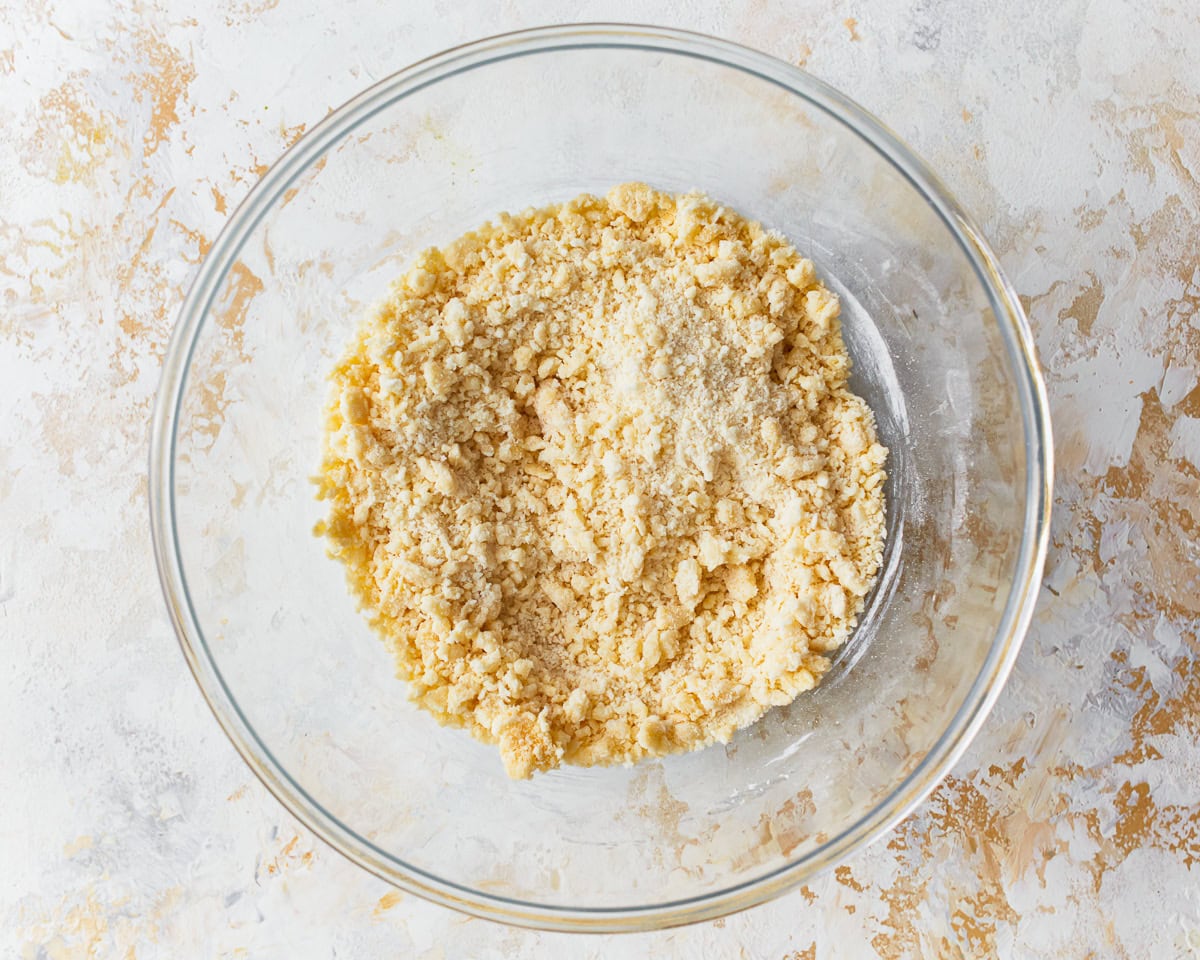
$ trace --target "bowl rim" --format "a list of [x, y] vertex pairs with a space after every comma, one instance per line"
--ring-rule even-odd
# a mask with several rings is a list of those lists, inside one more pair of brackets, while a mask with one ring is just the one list
[[[207, 704], [239, 754], [271, 794], [306, 827], [354, 863], [406, 892], [475, 916], [531, 928], [566, 931], [615, 932], [657, 929], [719, 917], [765, 902], [813, 878], [886, 833], [928, 796], [968, 747], [998, 697], [1030, 623], [1047, 550], [1053, 470], [1052, 434], [1046, 395], [1029, 324], [1015, 292], [983, 237], [938, 179], [893, 132], [843, 94], [795, 66], [741, 44], [690, 31], [637, 24], [585, 23], [539, 27], [496, 35], [453, 47], [417, 62], [372, 85], [324, 118], [280, 157], [232, 214], [206, 256], [187, 294], [168, 345], [151, 422], [149, 465], [149, 508], [156, 565], [169, 615], [185, 658]], [[1015, 378], [1025, 437], [1025, 515], [1013, 584], [987, 657], [961, 706], [934, 746], [887, 797], [854, 823], [807, 854], [752, 879], [689, 899], [616, 907], [569, 907], [508, 898], [448, 881], [385, 852], [325, 810], [278, 763], [240, 710], [209, 650], [190, 599], [177, 536], [174, 473], [178, 417], [192, 354], [211, 304], [247, 238], [292, 182], [349, 132], [388, 106], [444, 79], [510, 58], [591, 48], [636, 50], [689, 57], [732, 68], [791, 92], [839, 122], [885, 158], [934, 209], [959, 244], [991, 302]]]

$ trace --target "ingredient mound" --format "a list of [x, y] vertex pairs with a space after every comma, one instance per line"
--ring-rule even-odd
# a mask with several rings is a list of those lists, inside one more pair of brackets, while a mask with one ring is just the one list
[[590, 196], [496, 220], [440, 249], [426, 250], [363, 325], [333, 374], [319, 493], [329, 504], [328, 520], [318, 527], [390, 649], [414, 699], [443, 723], [461, 726], [498, 748], [510, 777], [559, 766], [625, 763], [717, 742], [816, 684], [854, 625], [879, 569], [884, 539], [884, 447], [877, 442], [873, 414], [846, 386], [850, 363], [838, 324], [838, 302], [786, 240], [700, 194], [671, 195], [625, 183], [602, 198]]

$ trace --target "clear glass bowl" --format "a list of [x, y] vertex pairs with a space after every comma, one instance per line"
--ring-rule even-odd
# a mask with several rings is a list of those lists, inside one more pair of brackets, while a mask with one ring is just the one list
[[[588, 25], [540, 29], [469, 44], [419, 63], [374, 86], [321, 122], [267, 173], [220, 234], [190, 291], [170, 345], [153, 426], [150, 499], [160, 577], [186, 658], [220, 723], [255, 772], [287, 808], [341, 853], [403, 889], [480, 916], [551, 929], [652, 929], [741, 910], [809, 879], [889, 829], [932, 789], [967, 745], [1002, 686], [1030, 618], [1046, 545], [1052, 460], [1046, 404], [1025, 316], [986, 245], [935, 178], [888, 132], [842, 95], [787, 64], [723, 41], [656, 28]], [[742, 732], [729, 745], [622, 769], [564, 769], [520, 783], [506, 779], [496, 752], [410, 706], [383, 644], [372, 634], [312, 528], [323, 513], [309, 478], [317, 469], [326, 374], [361, 317], [418, 249], [447, 241], [503, 210], [556, 201], [629, 179], [671, 190], [701, 189], [787, 235], [842, 297], [845, 338], [856, 365], [852, 384], [873, 406], [889, 458], [889, 537], [883, 575], [859, 627], [822, 686]]]

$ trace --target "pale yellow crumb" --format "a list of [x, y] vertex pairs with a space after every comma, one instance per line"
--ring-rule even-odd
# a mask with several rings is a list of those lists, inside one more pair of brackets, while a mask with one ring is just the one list
[[852, 627], [878, 572], [884, 539], [884, 449], [877, 441], [872, 413], [845, 385], [850, 366], [838, 323], [838, 302], [788, 242], [700, 194], [673, 196], [625, 183], [602, 198], [585, 195], [564, 204], [501, 217], [443, 248], [425, 251], [366, 323], [333, 373], [320, 488], [331, 509], [322, 530], [395, 657], [413, 698], [436, 717], [497, 745], [509, 775], [521, 777], [565, 763], [609, 765], [725, 741], [736, 730], [816, 684]]

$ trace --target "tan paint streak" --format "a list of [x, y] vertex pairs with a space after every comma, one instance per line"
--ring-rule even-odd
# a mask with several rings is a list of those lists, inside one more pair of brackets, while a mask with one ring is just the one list
[[[880, 920], [883, 929], [872, 937], [871, 943], [881, 960], [899, 960], [903, 957], [918, 955], [920, 935], [916, 924], [921, 906], [926, 899], [927, 881], [918, 880], [914, 872], [902, 868], [901, 872], [891, 885], [881, 890], [880, 898], [888, 913]], [[888, 844], [890, 849], [896, 850], [897, 837]], [[905, 840], [901, 847], [907, 849]]]
[[[999, 875], [997, 848], [1006, 844], [1007, 839], [1004, 834], [1000, 817], [987, 798], [976, 784], [968, 780], [949, 776], [935, 793], [929, 814], [932, 832], [962, 840], [967, 851], [982, 857], [981, 879], [995, 878]], [[1023, 758], [1012, 765], [1023, 767]]]
[[[935, 804], [932, 819], [936, 828], [950, 836], [969, 853], [976, 854], [977, 890], [954, 902], [949, 924], [959, 937], [959, 947], [966, 947], [967, 956], [988, 956], [996, 954], [996, 930], [999, 923], [1015, 923], [1019, 918], [1010, 904], [1002, 883], [1001, 866], [1012, 846], [1006, 823], [978, 786], [964, 780], [948, 778], [946, 792], [938, 791], [944, 802]], [[995, 766], [989, 769], [990, 780], [1013, 787], [1025, 769], [1024, 757], [1006, 768]]]
[[121, 280], [127, 280], [135, 273], [149, 249], [157, 228], [157, 218], [176, 191], [176, 187], [171, 187], [163, 194], [162, 198], [146, 219], [150, 221], [151, 225], [144, 235], [142, 241], [119, 278]]
[[81, 434], [85, 431], [90, 433], [90, 425], [81, 422], [77, 411], [70, 402], [70, 398], [57, 394], [32, 393], [28, 398], [40, 414], [40, 436], [36, 442], [43, 442], [48, 453], [53, 454], [57, 462], [57, 470], [60, 477], [73, 477], [77, 473], [76, 458], [88, 456], [94, 450], [85, 441]]
[[290, 147], [304, 134], [307, 128], [307, 124], [302, 122], [289, 127], [280, 124], [280, 136], [286, 146]]
[[380, 918], [385, 913], [393, 908], [402, 901], [403, 895], [397, 891], [392, 891], [383, 895], [379, 900], [373, 912], [373, 917]]
[[263, 864], [266, 874], [270, 876], [281, 875], [291, 870], [310, 867], [313, 861], [313, 853], [312, 849], [300, 851], [298, 848], [302, 838], [297, 834], [284, 844], [274, 856]]
[[23, 153], [23, 164], [34, 176], [46, 176], [57, 184], [72, 182], [95, 184], [97, 172], [112, 155], [117, 122], [112, 115], [98, 109], [85, 90], [80, 78], [73, 77], [40, 98], [33, 133]]
[[279, 0], [260, 0], [260, 2], [246, 2], [235, 6], [231, 6], [225, 20], [226, 25], [231, 27], [250, 22], [260, 19], [263, 15], [277, 8]]
[[50, 905], [22, 906], [17, 918], [15, 934], [23, 957], [46, 957], [55, 960], [92, 960], [102, 957], [136, 958], [138, 948], [158, 939], [182, 899], [184, 889], [178, 885], [164, 890], [147, 903], [134, 900], [127, 896], [113, 896], [103, 880], [79, 890]]
[[225, 298], [226, 305], [221, 309], [214, 312], [212, 319], [228, 333], [231, 346], [241, 359], [248, 359], [242, 352], [244, 344], [244, 326], [250, 304], [264, 289], [263, 281], [242, 262], [238, 260], [229, 271], [228, 292]]
[[985, 775], [974, 774], [974, 780], [949, 776], [932, 796], [924, 812], [903, 822], [887, 845], [898, 861], [894, 882], [880, 890], [880, 900], [889, 912], [880, 922], [883, 929], [872, 938], [872, 945], [883, 960], [893, 960], [924, 955], [918, 918], [920, 905], [928, 901], [930, 877], [937, 877], [936, 865], [947, 857], [965, 858], [975, 872], [971, 887], [951, 886], [944, 894], [956, 942], [944, 942], [939, 949], [939, 956], [994, 956], [999, 924], [1014, 924], [1020, 919], [1007, 898], [1002, 867], [1012, 847], [1010, 824], [984, 793], [981, 784], [996, 793], [1012, 793], [1026, 772], [1023, 760], [1005, 765], [993, 765]]
[[63, 852], [64, 857], [71, 858], [82, 852], [93, 848], [94, 844], [93, 836], [88, 835], [81, 835], [74, 840], [64, 845]]
[[[146, 274], [147, 255], [151, 248], [158, 226], [158, 217], [177, 189], [173, 187], [167, 190], [158, 204], [146, 219], [150, 224], [137, 248], [129, 259], [118, 266], [116, 273], [118, 285], [122, 290], [130, 290], [138, 277]], [[153, 322], [154, 318], [143, 319], [124, 312], [119, 322], [122, 331], [132, 339], [156, 334], [156, 326]]]
[[1154, 390], [1144, 393], [1141, 417], [1128, 465], [1109, 469], [1103, 480], [1103, 491], [1115, 500], [1105, 517], [1107, 523], [1122, 516], [1145, 538], [1147, 566], [1139, 590], [1160, 612], [1183, 620], [1200, 616], [1200, 469], [1186, 460], [1169, 457], [1169, 432], [1179, 412], [1167, 413]]
[[1200, 418], [1200, 382], [1176, 405], [1177, 412], [1195, 418]]
[[200, 231], [188, 227], [179, 220], [172, 218], [169, 222], [174, 227], [185, 237], [196, 246], [196, 253], [194, 257], [188, 258], [188, 262], [199, 264], [207, 254], [212, 244]]
[[1162, 251], [1158, 249], [1164, 240], [1177, 236], [1181, 230], [1186, 230], [1195, 223], [1191, 210], [1177, 192], [1168, 196], [1165, 202], [1149, 217], [1130, 226], [1129, 234], [1138, 252], [1143, 254], [1152, 249], [1161, 255]]
[[[1149, 760], [1163, 759], [1160, 753], [1150, 740], [1156, 738], [1180, 734], [1192, 741], [1200, 737], [1200, 660], [1194, 655], [1186, 655], [1179, 658], [1171, 670], [1171, 691], [1164, 695], [1154, 688], [1144, 668], [1139, 666], [1128, 671], [1121, 682], [1124, 688], [1139, 699], [1141, 703], [1130, 724], [1131, 748], [1114, 758], [1114, 763], [1133, 766]], [[1114, 657], [1123, 664], [1128, 658], [1122, 651]]]
[[206, 357], [202, 366], [193, 371], [197, 379], [186, 421], [188, 430], [215, 441], [223, 425], [228, 401], [225, 395], [228, 370], [249, 360], [244, 350], [245, 339], [244, 326], [251, 303], [264, 289], [263, 281], [239, 260], [231, 269], [220, 300], [213, 308], [212, 320], [221, 331], [221, 341]]
[[799, 845], [810, 838], [812, 818], [816, 812], [816, 808], [811, 790], [805, 788], [783, 803], [771, 817], [764, 813], [760, 822], [760, 829], [768, 833], [778, 846], [781, 853], [786, 856], [790, 855]]
[[850, 40], [853, 42], [859, 42], [862, 38], [858, 31], [858, 22], [856, 18], [852, 17], [848, 17], [842, 23], [848, 31]]
[[1178, 126], [1183, 121], [1196, 118], [1196, 114], [1183, 109], [1181, 97], [1179, 102], [1161, 101], [1120, 106], [1112, 98], [1097, 105], [1097, 113], [1125, 143], [1132, 167], [1153, 183], [1157, 181], [1159, 170], [1155, 163], [1155, 157], [1161, 158], [1183, 183], [1195, 186], [1195, 179], [1180, 155], [1186, 139]]
[[1120, 788], [1115, 799], [1115, 806], [1119, 814], [1114, 835], [1114, 841], [1118, 849], [1126, 855], [1146, 842], [1155, 826], [1156, 812], [1147, 784], [1141, 783], [1134, 786], [1127, 782]]
[[1083, 207], [1079, 207], [1075, 212], [1078, 216], [1078, 228], [1084, 232], [1090, 232], [1100, 226], [1106, 218], [1108, 212], [1106, 208], [1090, 209]]
[[999, 955], [996, 937], [997, 921], [1015, 922], [1019, 918], [1004, 899], [1002, 909], [997, 913], [997, 898], [992, 891], [982, 890], [973, 896], [963, 898], [951, 915], [951, 927], [958, 935], [960, 944], [966, 947], [965, 956], [992, 957]]
[[[1200, 321], [1200, 252], [1193, 252], [1190, 247], [1188, 252], [1174, 264], [1174, 277], [1183, 287], [1182, 293], [1165, 304], [1167, 339], [1166, 361], [1168, 365], [1191, 370], [1198, 379], [1197, 385], [1183, 401], [1176, 413], [1184, 413], [1190, 416], [1200, 416]], [[1193, 217], [1183, 226], [1187, 236], [1196, 236], [1200, 231], [1200, 217]], [[1196, 201], [1200, 205], [1200, 191]]]
[[854, 877], [850, 867], [846, 865], [842, 865], [835, 869], [835, 880], [841, 885], [860, 893], [864, 892], [864, 886], [858, 881]]
[[1104, 299], [1104, 288], [1094, 272], [1088, 271], [1089, 283], [1085, 285], [1069, 306], [1058, 312], [1058, 319], [1073, 319], [1081, 335], [1086, 337], [1091, 335], [1092, 328]]
[[1092, 841], [1100, 848], [1090, 864], [1094, 880], [1094, 888], [1099, 891], [1104, 874], [1121, 863], [1136, 850], [1157, 849], [1172, 853], [1187, 869], [1200, 862], [1200, 803], [1189, 806], [1168, 804], [1159, 806], [1154, 799], [1149, 786], [1144, 782], [1134, 783], [1127, 781], [1117, 790], [1113, 800], [1116, 822], [1110, 838], [1100, 832], [1098, 814], [1094, 811], [1086, 811], [1081, 818]]
[[194, 65], [158, 35], [151, 33], [142, 33], [136, 41], [135, 49], [146, 70], [128, 75], [136, 99], [140, 102], [149, 101], [151, 108], [149, 126], [143, 138], [143, 158], [149, 158], [168, 137], [171, 129], [180, 121], [179, 110], [182, 103], [186, 102], [187, 90], [197, 74]]
[[[703, 843], [712, 837], [715, 827], [697, 837], [688, 835], [682, 831], [682, 822], [690, 808], [687, 802], [680, 799], [672, 793], [667, 783], [665, 774], [661, 766], [649, 766], [640, 774], [631, 786], [630, 795], [639, 801], [636, 808], [640, 815], [656, 825], [663, 841], [673, 851], [672, 856], [676, 862], [683, 862], [685, 848]], [[752, 850], [750, 855], [755, 863], [761, 858]], [[655, 854], [661, 862], [665, 862], [663, 852]]]

